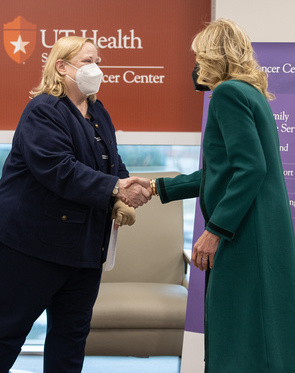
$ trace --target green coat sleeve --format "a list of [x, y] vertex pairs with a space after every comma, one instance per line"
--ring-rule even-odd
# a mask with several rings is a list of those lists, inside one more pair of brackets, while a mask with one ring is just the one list
[[188, 175], [181, 174], [173, 178], [160, 178], [156, 180], [159, 194], [162, 203], [167, 203], [175, 200], [179, 200], [197, 197], [199, 196], [199, 192], [201, 181], [202, 174], [202, 170], [200, 170]]
[[242, 90], [232, 87], [222, 87], [222, 85], [214, 90], [212, 101], [212, 109], [217, 120], [225, 145], [227, 157], [229, 163], [232, 170], [232, 177], [227, 186], [224, 194], [211, 215], [206, 229], [213, 233], [224, 237], [230, 240], [234, 237], [235, 232], [251, 206], [261, 186], [267, 172], [266, 163], [264, 153], [256, 126], [253, 111], [249, 104], [249, 100]]

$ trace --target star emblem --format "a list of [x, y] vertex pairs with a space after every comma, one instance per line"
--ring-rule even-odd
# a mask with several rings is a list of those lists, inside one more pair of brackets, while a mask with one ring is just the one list
[[21, 36], [20, 34], [17, 41], [10, 41], [11, 44], [14, 45], [15, 48], [13, 54], [18, 53], [16, 52], [20, 51], [26, 54], [25, 46], [31, 42], [27, 42], [23, 41]]

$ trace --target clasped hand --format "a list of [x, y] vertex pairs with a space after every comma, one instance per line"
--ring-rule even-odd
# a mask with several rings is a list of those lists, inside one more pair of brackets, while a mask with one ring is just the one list
[[152, 195], [152, 191], [150, 187], [150, 183], [149, 179], [136, 177], [132, 177], [125, 179], [119, 179], [119, 191], [117, 195], [117, 198], [121, 199], [124, 203], [130, 207], [136, 208], [146, 203], [151, 199]]
[[143, 179], [135, 177], [131, 177], [133, 178], [121, 179], [119, 181], [119, 189], [115, 203], [113, 209], [112, 215], [112, 219], [114, 219], [114, 228], [117, 230], [120, 226], [127, 225], [132, 225], [135, 223], [136, 217], [134, 209], [146, 203], [150, 200], [152, 195], [152, 191], [150, 187], [150, 183], [149, 179]]

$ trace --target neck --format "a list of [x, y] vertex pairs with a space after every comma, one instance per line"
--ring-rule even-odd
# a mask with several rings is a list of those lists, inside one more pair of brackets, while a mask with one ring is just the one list
[[87, 98], [83, 97], [83, 99], [79, 94], [79, 97], [75, 97], [74, 95], [70, 94], [69, 93], [68, 97], [79, 110], [81, 113], [85, 118], [89, 117], [88, 110], [88, 105]]

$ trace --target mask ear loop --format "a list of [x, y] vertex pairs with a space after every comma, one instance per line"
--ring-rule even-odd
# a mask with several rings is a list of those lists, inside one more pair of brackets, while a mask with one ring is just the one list
[[[77, 84], [79, 84], [79, 82], [78, 82], [74, 79], [67, 75], [65, 75], [65, 76]], [[66, 61], [64, 62], [77, 70], [80, 70], [78, 68]]]
[[80, 70], [78, 68], [66, 61], [64, 62], [77, 70]]

